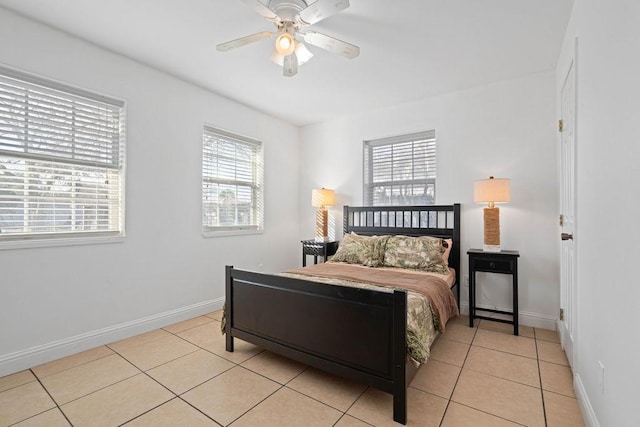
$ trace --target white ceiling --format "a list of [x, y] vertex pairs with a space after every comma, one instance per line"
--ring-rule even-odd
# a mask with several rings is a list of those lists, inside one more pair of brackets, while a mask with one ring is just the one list
[[344, 115], [382, 108], [554, 68], [574, 0], [352, 0], [349, 8], [309, 28], [360, 46], [360, 56], [351, 60], [309, 46], [315, 56], [292, 78], [282, 76], [282, 69], [269, 60], [274, 41], [266, 40], [225, 53], [216, 51], [215, 46], [219, 43], [261, 31], [272, 31], [275, 27], [238, 0], [1, 0], [0, 5], [162, 70], [217, 93], [297, 125], [305, 125]]

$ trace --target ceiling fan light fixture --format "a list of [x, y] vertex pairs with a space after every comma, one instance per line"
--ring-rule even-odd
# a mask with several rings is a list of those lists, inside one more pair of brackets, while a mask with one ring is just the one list
[[274, 49], [274, 50], [271, 55], [270, 58], [273, 63], [282, 67], [284, 63], [284, 55], [282, 55], [277, 52], [278, 51]]
[[285, 56], [289, 55], [295, 51], [296, 45], [295, 41], [292, 36], [288, 33], [284, 32], [277, 37], [275, 44], [276, 51], [281, 55]]
[[300, 42], [296, 42], [296, 47], [295, 52], [298, 59], [298, 64], [301, 65], [307, 62], [313, 57], [313, 53], [306, 47], [304, 43]]
[[[295, 40], [295, 53], [297, 57], [299, 67], [307, 62], [313, 57], [313, 53], [306, 47], [304, 43]], [[284, 66], [284, 61], [285, 55], [280, 54], [275, 48], [270, 57], [270, 58], [273, 63], [282, 67]]]

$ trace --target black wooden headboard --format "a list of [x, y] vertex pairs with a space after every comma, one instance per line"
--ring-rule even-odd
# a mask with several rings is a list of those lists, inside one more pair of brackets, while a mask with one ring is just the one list
[[[460, 255], [461, 244], [460, 239], [460, 203], [450, 205], [398, 206], [374, 206], [360, 207], [344, 206], [343, 227], [343, 233], [353, 232], [363, 235], [384, 235], [433, 236], [453, 240], [453, 245], [449, 257], [449, 265], [456, 271], [456, 286], [459, 285], [459, 279], [461, 262]], [[458, 286], [458, 305], [460, 290]]]

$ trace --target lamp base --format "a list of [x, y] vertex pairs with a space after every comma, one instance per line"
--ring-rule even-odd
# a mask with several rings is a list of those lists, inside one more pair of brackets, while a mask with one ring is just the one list
[[328, 211], [323, 208], [319, 208], [316, 213], [316, 233], [315, 241], [321, 242], [328, 241]]
[[489, 207], [484, 209], [484, 231], [483, 252], [501, 252], [499, 208], [495, 207]]

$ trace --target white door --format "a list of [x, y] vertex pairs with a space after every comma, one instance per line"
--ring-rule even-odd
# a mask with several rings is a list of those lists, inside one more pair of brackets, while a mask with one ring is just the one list
[[574, 349], [577, 332], [577, 290], [575, 240], [578, 237], [574, 235], [576, 216], [575, 187], [576, 165], [575, 161], [576, 143], [575, 125], [576, 119], [576, 89], [575, 66], [575, 54], [565, 78], [561, 91], [561, 154], [560, 169], [561, 177], [560, 200], [561, 216], [560, 220], [561, 228], [558, 238], [561, 242], [561, 258], [560, 262], [561, 272], [561, 282], [560, 305], [562, 315], [559, 324], [561, 342], [571, 366], [575, 367], [575, 356]]

